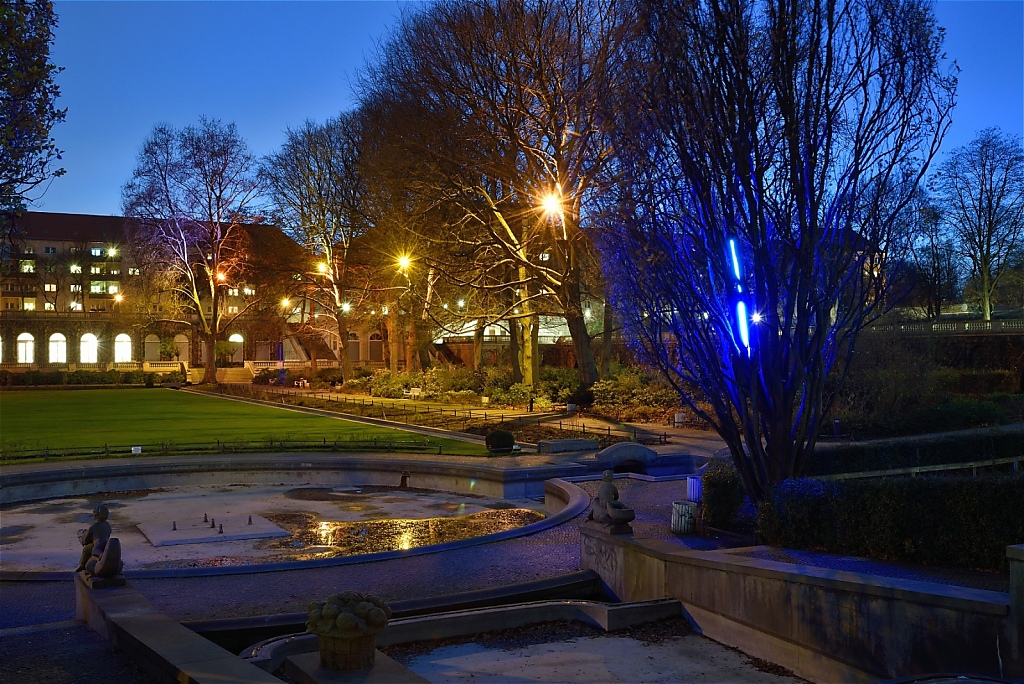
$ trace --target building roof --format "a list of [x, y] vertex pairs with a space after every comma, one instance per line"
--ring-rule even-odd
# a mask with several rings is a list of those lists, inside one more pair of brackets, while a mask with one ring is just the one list
[[19, 231], [22, 239], [35, 240], [46, 240], [72, 242], [90, 242], [123, 243], [126, 238], [127, 219], [117, 216], [105, 216], [78, 214], [39, 212], [27, 212], [15, 219], [15, 224]]

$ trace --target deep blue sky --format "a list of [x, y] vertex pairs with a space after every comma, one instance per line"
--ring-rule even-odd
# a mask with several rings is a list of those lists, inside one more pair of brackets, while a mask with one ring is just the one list
[[[142, 142], [158, 121], [181, 127], [194, 122], [202, 115], [234, 122], [257, 155], [269, 153], [282, 143], [284, 130], [307, 119], [322, 120], [352, 106], [352, 81], [403, 7], [413, 9], [418, 3], [392, 0], [256, 1], [128, 1], [56, 0], [59, 23], [51, 57], [65, 71], [57, 78], [63, 92], [59, 105], [68, 108], [67, 120], [52, 131], [64, 153], [66, 176], [56, 179], [34, 208], [43, 211], [102, 214], [120, 214], [120, 188], [129, 177]], [[935, 4], [939, 24], [947, 28], [945, 52], [961, 66], [957, 110], [943, 150], [966, 144], [979, 129], [994, 125], [1020, 136], [1024, 133], [1024, 0], [938, 0]]]

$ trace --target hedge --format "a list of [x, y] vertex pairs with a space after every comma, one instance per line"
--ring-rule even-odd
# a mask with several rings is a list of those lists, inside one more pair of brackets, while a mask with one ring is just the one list
[[782, 547], [951, 567], [1007, 570], [1006, 546], [1024, 543], [1024, 474], [1015, 473], [971, 478], [950, 476], [826, 482], [809, 479], [786, 480], [776, 486], [758, 508], [757, 531], [762, 543]]
[[985, 434], [963, 434], [940, 437], [880, 442], [840, 444], [823, 449], [817, 449], [804, 474], [808, 476], [893, 469], [956, 463], [988, 459], [998, 459], [1024, 456], [1024, 429], [1015, 429]]
[[152, 385], [153, 382], [184, 382], [185, 377], [180, 371], [161, 374], [150, 373], [139, 370], [124, 372], [115, 370], [105, 371], [92, 371], [78, 370], [71, 372], [61, 370], [57, 371], [35, 370], [18, 373], [0, 370], [0, 386], [50, 386], [73, 385], [121, 385], [143, 384]]
[[738, 516], [745, 494], [741, 478], [731, 460], [724, 458], [714, 458], [702, 474], [702, 506], [705, 525], [721, 529], [732, 529], [736, 526]]

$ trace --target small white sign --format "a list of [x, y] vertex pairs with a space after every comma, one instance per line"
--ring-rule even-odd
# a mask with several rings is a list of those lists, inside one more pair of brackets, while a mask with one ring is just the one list
[[132, 455], [133, 454], [141, 454], [142, 452], [142, 447], [140, 446], [133, 446], [131, 450]]

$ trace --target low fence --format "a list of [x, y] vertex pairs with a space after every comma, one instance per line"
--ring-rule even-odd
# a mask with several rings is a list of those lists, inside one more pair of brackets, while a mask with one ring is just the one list
[[261, 386], [222, 388], [225, 392], [254, 399], [278, 397], [283, 399], [293, 397], [314, 399], [324, 403], [327, 408], [343, 414], [377, 418], [400, 423], [464, 432], [468, 432], [473, 424], [489, 425], [495, 423], [512, 427], [531, 427], [556, 429], [567, 437], [598, 438], [628, 440], [644, 443], [665, 444], [668, 440], [667, 433], [658, 434], [637, 428], [625, 430], [593, 422], [588, 425], [585, 418], [574, 414], [558, 417], [547, 414], [536, 416], [521, 411], [486, 408], [432, 406], [418, 401], [384, 399], [377, 397], [355, 397], [322, 390], [307, 390], [259, 385]]
[[213, 442], [166, 442], [129, 445], [109, 445], [73, 447], [5, 448], [0, 454], [0, 461], [8, 462], [32, 458], [98, 456], [120, 457], [138, 455], [200, 453], [231, 453], [277, 451], [327, 451], [350, 452], [401, 451], [423, 451], [437, 449], [439, 444], [426, 439], [393, 439], [377, 438], [344, 440], [323, 438], [318, 440], [285, 439], [267, 438], [248, 440], [217, 440]]

